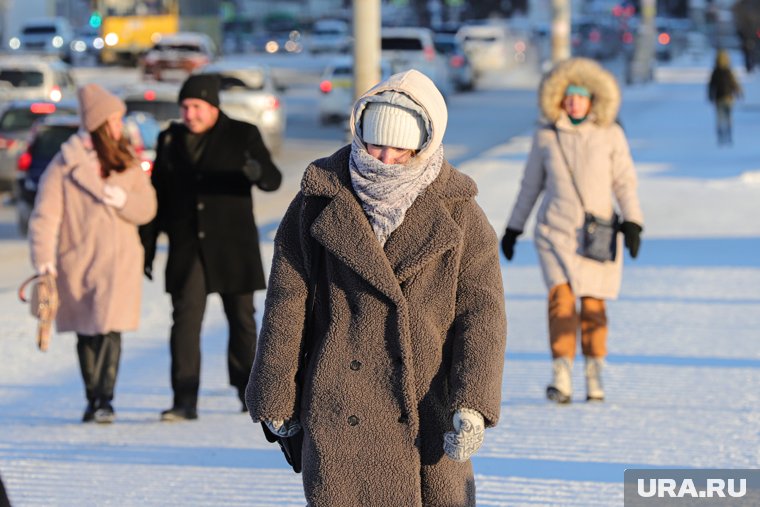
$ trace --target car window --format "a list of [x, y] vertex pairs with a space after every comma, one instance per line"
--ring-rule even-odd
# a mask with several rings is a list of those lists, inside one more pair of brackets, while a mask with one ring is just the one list
[[333, 76], [338, 77], [352, 77], [353, 75], [353, 68], [348, 66], [342, 67], [344, 66], [340, 67], [335, 67], [333, 72]]
[[221, 79], [220, 90], [227, 90], [237, 88], [247, 88], [246, 84], [241, 79], [234, 77], [222, 76]]
[[77, 132], [78, 127], [66, 125], [68, 126], [43, 126], [39, 129], [30, 149], [30, 153], [33, 159], [44, 160], [51, 160], [60, 149], [61, 145], [70, 137]]
[[446, 54], [451, 53], [456, 51], [456, 45], [454, 42], [444, 41], [435, 41], [434, 44], [436, 50], [440, 53]]
[[158, 44], [153, 48], [158, 51], [168, 51], [191, 52], [200, 52], [201, 48], [197, 45], [187, 44]]
[[31, 106], [22, 108], [8, 110], [0, 120], [0, 130], [5, 131], [25, 130], [30, 129], [36, 120], [49, 114], [77, 114], [76, 109], [55, 107], [53, 104], [43, 104], [43, 106], [48, 106], [55, 109], [51, 111], [45, 108], [36, 109]]
[[469, 35], [465, 36], [465, 41], [469, 42], [473, 41], [478, 42], [493, 43], [497, 41], [497, 38], [494, 36], [482, 36], [472, 35]]
[[33, 70], [3, 69], [0, 72], [0, 81], [5, 81], [9, 83], [14, 87], [20, 88], [29, 87], [37, 87], [42, 85], [44, 81], [44, 77], [42, 72]]
[[387, 38], [383, 37], [381, 46], [382, 50], [423, 50], [423, 46], [422, 42], [419, 38], [411, 37], [389, 37]]
[[162, 122], [180, 118], [179, 104], [173, 101], [164, 101], [132, 100], [127, 100], [126, 103], [128, 113], [140, 111], [150, 113], [157, 121]]
[[25, 35], [40, 35], [55, 34], [57, 31], [55, 26], [49, 25], [44, 25], [40, 26], [36, 26], [26, 27], [21, 32]]

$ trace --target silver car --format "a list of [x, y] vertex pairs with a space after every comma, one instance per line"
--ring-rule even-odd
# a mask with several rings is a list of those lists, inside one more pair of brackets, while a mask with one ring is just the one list
[[212, 64], [203, 68], [201, 73], [216, 74], [221, 77], [220, 109], [229, 117], [254, 124], [259, 128], [266, 146], [274, 154], [279, 153], [282, 147], [286, 125], [286, 114], [284, 104], [274, 85], [270, 69], [265, 66], [244, 62], [226, 61]]

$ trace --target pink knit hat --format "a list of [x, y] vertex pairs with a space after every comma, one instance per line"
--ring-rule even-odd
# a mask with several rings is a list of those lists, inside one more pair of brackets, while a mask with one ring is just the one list
[[123, 101], [97, 84], [91, 83], [79, 88], [78, 93], [80, 108], [80, 113], [83, 125], [88, 132], [93, 132], [104, 123], [113, 113], [118, 112], [122, 114], [126, 114], [126, 107]]

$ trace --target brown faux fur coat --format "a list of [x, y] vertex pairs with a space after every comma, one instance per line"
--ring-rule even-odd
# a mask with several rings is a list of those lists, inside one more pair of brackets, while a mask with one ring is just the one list
[[[307, 168], [301, 190], [289, 208], [278, 230], [259, 346], [247, 391], [247, 404], [254, 421], [297, 418], [304, 424], [303, 478], [307, 500], [311, 506], [475, 506], [475, 489], [471, 462], [455, 463], [443, 455], [443, 433], [452, 430], [452, 414], [462, 406], [482, 412], [488, 427], [495, 425], [499, 418], [506, 329], [504, 302], [496, 235], [475, 200], [476, 184], [445, 162], [439, 176], [413, 204], [400, 227], [390, 236], [383, 252], [351, 187], [348, 171], [349, 146], [329, 157], [315, 162]], [[317, 343], [306, 371], [304, 387], [294, 382], [301, 350], [314, 241], [323, 247], [312, 334]]]

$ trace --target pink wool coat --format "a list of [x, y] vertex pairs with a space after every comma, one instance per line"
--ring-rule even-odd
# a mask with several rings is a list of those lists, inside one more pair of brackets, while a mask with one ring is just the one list
[[[143, 251], [136, 225], [147, 223], [156, 214], [156, 197], [148, 176], [136, 165], [120, 173], [114, 172], [104, 181], [100, 175], [100, 167], [87, 134], [76, 134], [66, 142], [43, 174], [29, 226], [29, 237], [33, 267], [51, 262], [56, 266], [60, 305], [56, 318], [57, 332], [72, 331], [87, 335], [136, 329], [139, 321], [143, 265]], [[125, 206], [120, 211], [103, 203], [103, 188], [106, 183], [120, 187], [128, 193]]]

